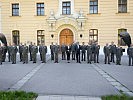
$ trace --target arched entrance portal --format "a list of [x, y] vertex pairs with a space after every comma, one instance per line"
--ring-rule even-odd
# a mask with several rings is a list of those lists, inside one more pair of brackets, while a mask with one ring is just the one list
[[73, 43], [73, 32], [69, 29], [63, 29], [60, 34], [60, 44], [61, 46], [64, 42], [65, 45], [69, 45]]

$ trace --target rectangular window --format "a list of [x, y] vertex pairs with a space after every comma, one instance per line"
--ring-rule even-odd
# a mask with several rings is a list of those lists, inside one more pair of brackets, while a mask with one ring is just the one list
[[16, 4], [12, 4], [12, 16], [19, 16], [19, 3], [14, 3]]
[[123, 32], [127, 32], [127, 29], [118, 29], [118, 45], [122, 46], [126, 46], [125, 42], [124, 42], [122, 38], [121, 40], [120, 33]]
[[37, 16], [44, 16], [44, 3], [37, 3]]
[[69, 1], [65, 2], [62, 2], [62, 14], [65, 15], [70, 15], [71, 13], [71, 2]]
[[90, 0], [90, 14], [97, 14], [98, 12], [98, 0]]
[[90, 43], [97, 42], [98, 42], [98, 30], [96, 29], [93, 29], [89, 30], [89, 41]]
[[17, 30], [13, 30], [15, 31], [12, 31], [13, 43], [16, 43], [14, 44], [19, 45], [20, 41], [19, 31]]
[[119, 0], [118, 5], [118, 13], [127, 13], [127, 0]]
[[37, 33], [37, 44], [39, 45], [45, 43], [45, 39], [44, 30], [38, 30]]

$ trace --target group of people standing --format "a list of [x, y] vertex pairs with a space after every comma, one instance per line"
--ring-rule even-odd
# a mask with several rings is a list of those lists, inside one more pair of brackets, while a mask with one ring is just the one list
[[76, 60], [78, 62], [76, 63], [81, 63], [81, 61], [86, 61], [87, 59], [87, 63], [91, 63], [93, 60], [95, 63], [99, 63], [99, 53], [100, 45], [97, 44], [99, 43], [94, 43], [92, 44], [88, 43], [88, 45], [85, 45], [84, 41], [81, 46], [80, 44], [79, 46], [79, 42], [75, 42], [77, 43], [72, 43], [71, 45], [67, 45], [63, 44], [61, 46], [57, 45], [57, 42], [54, 46], [53, 42], [50, 46], [51, 54], [51, 60], [55, 60], [55, 63], [58, 63], [58, 53], [61, 52], [62, 56], [62, 60], [67, 60], [69, 64], [70, 62], [70, 58], [72, 58], [72, 60]]
[[[74, 41], [71, 45], [67, 45], [63, 44], [60, 46], [56, 43], [57, 44], [53, 44], [53, 41], [50, 46], [51, 56], [51, 60], [55, 61], [54, 62], [54, 63], [58, 63], [59, 54], [60, 52], [62, 56], [62, 60], [67, 60], [68, 63], [70, 63], [70, 57], [72, 60], [76, 60], [77, 63], [81, 63], [81, 61], [87, 61], [87, 63], [91, 64], [93, 60], [94, 62], [95, 63], [99, 63], [99, 54], [100, 46], [97, 42], [93, 43], [88, 43], [86, 46], [84, 42], [82, 42], [82, 45], [79, 45], [79, 42], [74, 43]], [[13, 42], [12, 46], [10, 43], [7, 47], [3, 44], [2, 46], [0, 42], [0, 63], [1, 65], [3, 61], [4, 63], [6, 58], [6, 53], [8, 53], [8, 60], [12, 62], [12, 64], [16, 64], [16, 58], [17, 52], [19, 52], [20, 60], [20, 62], [23, 62], [23, 64], [28, 63], [28, 53], [30, 57], [30, 61], [33, 61], [33, 63], [36, 63], [37, 59], [37, 54], [39, 50], [40, 56], [40, 61], [41, 59], [42, 63], [46, 63], [47, 46], [43, 44], [40, 45], [38, 49], [38, 47], [35, 43], [33, 44], [32, 45], [32, 41], [28, 47], [25, 42], [24, 46], [22, 43], [17, 47]], [[113, 43], [115, 42], [111, 42], [110, 46], [108, 43], [104, 46], [103, 51], [105, 56], [104, 61], [105, 64], [110, 64], [110, 62], [116, 63], [116, 65], [121, 65], [121, 58], [123, 54], [123, 49], [119, 45], [117, 46]], [[132, 44], [129, 48], [128, 46], [127, 52], [129, 59], [129, 66], [133, 65], [133, 46]]]
[[[0, 43], [0, 63], [1, 65], [3, 61], [4, 63], [6, 58], [6, 53], [8, 53], [8, 61], [11, 62], [13, 63], [11, 64], [16, 64], [16, 56], [19, 51], [20, 61], [21, 62], [23, 62], [23, 64], [27, 64], [28, 62], [28, 55], [30, 52], [30, 61], [33, 61], [33, 63], [36, 63], [37, 60], [38, 46], [37, 47], [35, 43], [33, 44], [32, 45], [32, 41], [31, 43], [28, 47], [25, 42], [24, 46], [21, 42], [20, 45], [19, 44], [18, 49], [14, 42], [12, 45], [10, 44], [7, 46], [3, 45], [5, 44], [1, 45]], [[39, 46], [39, 50], [42, 63], [46, 63], [46, 56], [47, 50], [47, 46], [46, 46], [42, 44], [42, 45]]]

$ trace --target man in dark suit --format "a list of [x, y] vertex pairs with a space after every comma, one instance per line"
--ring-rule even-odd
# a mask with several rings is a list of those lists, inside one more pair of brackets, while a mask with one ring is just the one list
[[69, 44], [67, 47], [66, 45], [66, 49], [67, 59], [68, 63], [70, 63], [70, 58], [71, 50], [71, 46]]
[[111, 57], [111, 61], [109, 61], [115, 63], [114, 58], [115, 53], [116, 55], [116, 46], [112, 40], [110, 47]]
[[116, 46], [116, 65], [121, 65], [121, 58], [123, 54], [123, 51], [121, 46], [120, 48], [119, 44], [117, 48]]
[[92, 50], [92, 46], [90, 44], [89, 42], [86, 48], [87, 52], [87, 63], [90, 63], [91, 64]]
[[75, 60], [75, 53], [76, 55], [75, 46], [76, 45], [73, 41], [73, 44], [71, 46], [72, 56], [72, 60]]
[[127, 52], [129, 59], [129, 66], [131, 66], [131, 63], [133, 67], [133, 45], [130, 46], [132, 47], [128, 47]]
[[51, 54], [51, 60], [54, 60], [54, 46], [53, 41], [50, 46]]
[[62, 58], [62, 60], [66, 60], [66, 45], [63, 43], [61, 46]]
[[93, 62], [98, 63], [99, 63], [99, 56], [100, 44], [99, 46], [97, 42], [96, 41], [95, 50], [95, 54], [94, 52], [95, 57], [95, 61]]
[[80, 55], [81, 45], [80, 47], [79, 42], [77, 42], [75, 46], [76, 53], [76, 57], [77, 63], [81, 63], [80, 60]]
[[86, 61], [86, 46], [84, 42], [83, 42], [81, 47], [82, 55], [82, 61]]
[[56, 42], [56, 46], [55, 44], [54, 49], [55, 61], [54, 63], [58, 63], [58, 56], [60, 49], [59, 50], [59, 46]]
[[20, 43], [19, 48], [20, 59], [20, 63], [23, 59], [22, 53], [23, 51], [23, 47], [22, 43]]
[[30, 56], [30, 61], [32, 61], [32, 48], [33, 46], [32, 41], [29, 46], [29, 50]]
[[108, 64], [110, 64], [110, 45], [109, 47], [108, 42], [105, 47], [104, 45], [104, 49], [103, 49], [105, 57], [105, 65], [107, 62], [108, 59]]

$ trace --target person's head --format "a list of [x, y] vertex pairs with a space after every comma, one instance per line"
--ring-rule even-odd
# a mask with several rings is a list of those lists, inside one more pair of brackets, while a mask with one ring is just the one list
[[24, 43], [24, 46], [26, 46], [26, 43]]
[[13, 43], [13, 46], [15, 46], [15, 43]]
[[32, 45], [32, 42], [29, 43]]
[[53, 45], [53, 42], [51, 42], [51, 45]]
[[110, 44], [106, 43], [106, 47], [107, 46]]
[[9, 41], [8, 45], [11, 46], [11, 43]]
[[79, 45], [79, 42], [75, 43], [78, 45]]
[[86, 42], [82, 42], [83, 46], [85, 43]]
[[34, 47], [36, 44], [37, 43], [34, 43]]
[[114, 42], [112, 40], [111, 45], [114, 45]]
[[54, 45], [59, 45], [57, 43]]

